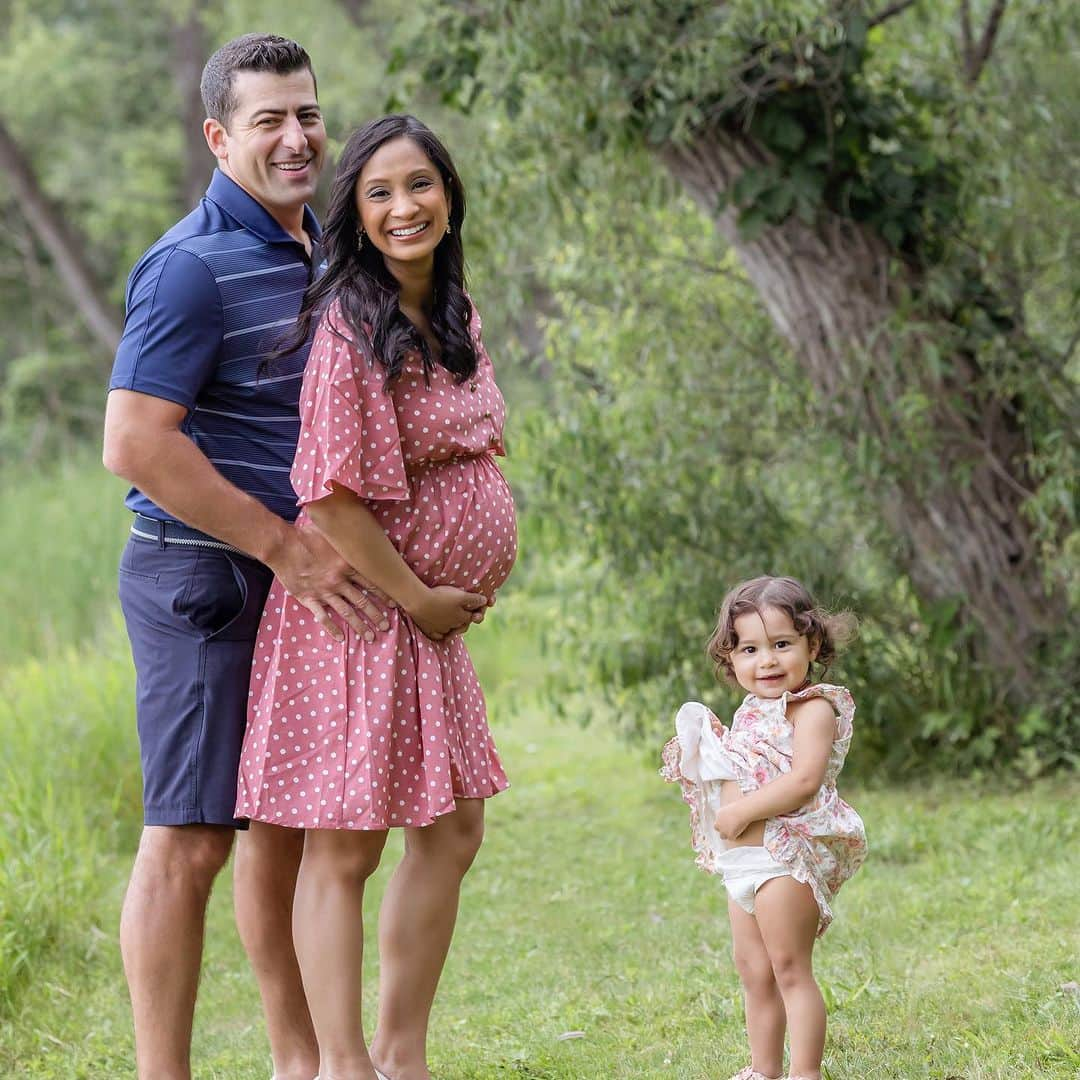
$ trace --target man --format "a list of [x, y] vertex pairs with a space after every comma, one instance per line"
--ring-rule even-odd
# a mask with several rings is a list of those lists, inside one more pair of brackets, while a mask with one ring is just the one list
[[[138, 1075], [145, 1080], [189, 1080], [192, 1018], [200, 968], [205, 911], [212, 884], [233, 846], [236, 777], [254, 638], [272, 572], [310, 609], [328, 634], [343, 636], [330, 611], [370, 638], [380, 617], [362, 589], [363, 582], [317, 534], [297, 529], [289, 471], [298, 435], [298, 398], [305, 355], [290, 356], [266, 369], [265, 356], [294, 319], [317, 260], [318, 225], [308, 206], [324, 161], [326, 139], [310, 58], [294, 41], [253, 33], [228, 43], [211, 57], [202, 76], [206, 142], [219, 163], [203, 202], [147, 251], [129, 277], [125, 329], [111, 378], [105, 425], [104, 465], [133, 484], [126, 503], [136, 514], [120, 567], [120, 594], [136, 666], [138, 724], [144, 780], [145, 825], [121, 917], [121, 947], [134, 1013]], [[304, 833], [256, 824], [239, 842], [234, 873], [237, 925], [260, 984], [277, 1080], [310, 1080], [318, 1071], [318, 1055], [291, 941], [292, 896]]]

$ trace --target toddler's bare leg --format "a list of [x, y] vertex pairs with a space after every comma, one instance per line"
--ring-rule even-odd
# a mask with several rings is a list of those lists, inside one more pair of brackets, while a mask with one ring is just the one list
[[826, 1029], [826, 1009], [813, 973], [812, 956], [818, 922], [818, 908], [809, 887], [788, 876], [767, 881], [756, 894], [755, 916], [786, 1011], [790, 1043], [789, 1074], [809, 1080], [820, 1080]]
[[744, 989], [745, 1020], [753, 1068], [767, 1077], [778, 1077], [782, 1074], [784, 1040], [786, 1021], [784, 1003], [774, 977], [771, 962], [755, 918], [729, 898], [728, 905], [733, 941], [734, 962]]

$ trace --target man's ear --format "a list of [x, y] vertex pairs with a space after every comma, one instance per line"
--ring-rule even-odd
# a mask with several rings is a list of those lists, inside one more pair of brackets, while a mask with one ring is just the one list
[[204, 121], [203, 128], [204, 136], [211, 152], [218, 160], [227, 160], [228, 154], [228, 133], [224, 125], [217, 119], [207, 117]]

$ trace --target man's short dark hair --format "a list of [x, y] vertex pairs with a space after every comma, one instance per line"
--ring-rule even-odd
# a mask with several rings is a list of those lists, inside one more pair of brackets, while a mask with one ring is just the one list
[[215, 119], [227, 127], [237, 104], [233, 89], [234, 75], [240, 71], [255, 71], [286, 75], [305, 68], [310, 72], [314, 84], [315, 78], [309, 54], [297, 42], [276, 35], [261, 33], [250, 33], [227, 42], [208, 59], [203, 71], [200, 84], [201, 97], [208, 117]]

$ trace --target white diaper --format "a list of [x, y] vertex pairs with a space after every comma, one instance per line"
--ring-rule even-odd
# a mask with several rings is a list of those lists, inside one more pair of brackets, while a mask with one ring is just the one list
[[725, 886], [731, 899], [750, 914], [754, 913], [756, 893], [766, 881], [781, 876], [790, 876], [790, 870], [784, 865], [775, 860], [764, 846], [741, 846], [727, 849], [718, 856], [716, 861], [723, 876]]

